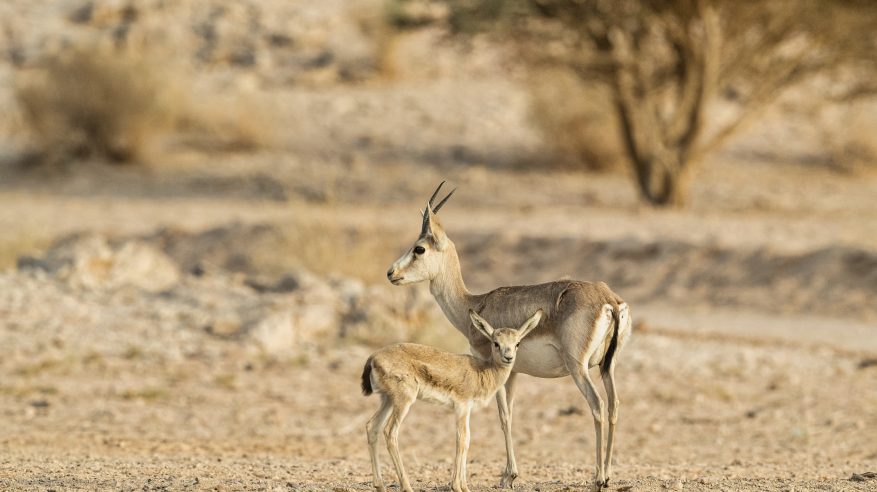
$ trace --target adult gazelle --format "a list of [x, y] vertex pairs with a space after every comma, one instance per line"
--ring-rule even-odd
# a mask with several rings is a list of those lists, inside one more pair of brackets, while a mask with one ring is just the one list
[[[593, 418], [596, 437], [596, 468], [594, 488], [598, 490], [608, 485], [611, 469], [611, 460], [619, 403], [616, 391], [614, 373], [617, 357], [631, 333], [631, 318], [629, 306], [604, 283], [572, 280], [561, 280], [542, 284], [501, 287], [483, 294], [473, 294], [465, 286], [456, 247], [440, 224], [436, 215], [454, 191], [433, 207], [433, 203], [443, 183], [434, 192], [422, 214], [422, 224], [420, 235], [407, 252], [394, 262], [386, 274], [393, 285], [404, 285], [428, 280], [432, 294], [451, 323], [469, 339], [471, 354], [486, 360], [491, 356], [491, 343], [471, 327], [469, 311], [474, 311], [499, 326], [520, 326], [534, 311], [543, 310], [544, 316], [536, 330], [522, 341], [512, 372], [505, 385], [498, 390], [496, 397], [507, 453], [507, 464], [501, 478], [500, 487], [511, 488], [518, 474], [511, 431], [516, 373], [522, 373], [541, 378], [555, 378], [570, 375], [588, 403]], [[603, 423], [606, 419], [604, 403], [591, 378], [589, 369], [598, 365], [608, 400], [608, 429], [604, 456], [603, 449]]]

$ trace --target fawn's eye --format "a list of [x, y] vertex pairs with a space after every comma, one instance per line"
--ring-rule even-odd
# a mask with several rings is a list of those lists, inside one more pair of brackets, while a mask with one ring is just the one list
[[498, 342], [494, 342], [494, 346], [497, 348], [501, 347], [500, 346]]
[[520, 346], [520, 342], [519, 341], [516, 345], [516, 348]]
[[420, 255], [424, 253], [425, 253], [425, 248], [421, 246], [417, 246], [414, 248], [414, 252], [416, 255]]

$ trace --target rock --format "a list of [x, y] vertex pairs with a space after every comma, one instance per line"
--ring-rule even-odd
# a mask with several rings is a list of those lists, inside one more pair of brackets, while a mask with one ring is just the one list
[[24, 257], [19, 259], [18, 268], [23, 271], [35, 269], [44, 271], [74, 286], [95, 289], [111, 289], [128, 286], [136, 287], [151, 292], [158, 292], [169, 288], [180, 281], [180, 273], [178, 267], [166, 254], [146, 242], [131, 239], [114, 245], [104, 237], [96, 235], [75, 235], [60, 240], [41, 258]]
[[580, 407], [574, 405], [569, 406], [569, 407], [562, 409], [558, 411], [558, 416], [584, 415], [584, 413]]
[[68, 17], [69, 20], [74, 23], [89, 23], [92, 18], [94, 10], [94, 3], [89, 1], [75, 7], [70, 13]]
[[328, 342], [336, 338], [340, 330], [340, 323], [341, 319], [340, 304], [332, 297], [319, 299], [296, 299], [295, 306], [287, 310], [272, 313], [260, 318], [256, 321], [248, 324], [249, 328], [244, 330], [255, 343], [266, 353], [272, 355], [279, 355], [290, 352], [294, 349], [309, 344], [318, 344]]
[[877, 480], [877, 472], [865, 472], [860, 474], [854, 473], [850, 476], [850, 481], [861, 482], [873, 480]]
[[293, 323], [293, 315], [289, 312], [281, 312], [268, 317], [257, 323], [250, 333], [254, 341], [267, 353], [271, 355], [278, 355], [289, 352], [294, 348], [296, 340]]
[[297, 291], [301, 286], [301, 281], [297, 275], [287, 274], [276, 280], [259, 278], [246, 278], [245, 284], [260, 293], [287, 293]]
[[329, 285], [337, 293], [340, 301], [346, 305], [353, 306], [363, 298], [366, 293], [366, 289], [364, 285], [361, 281], [354, 279], [342, 277], [331, 278]]
[[332, 340], [336, 338], [340, 330], [341, 315], [337, 303], [329, 302], [303, 302], [298, 304], [292, 313], [295, 326], [295, 339], [298, 343], [302, 343]]
[[30, 402], [30, 405], [35, 408], [48, 408], [50, 405], [48, 401], [43, 399], [39, 399], [41, 400], [35, 400]]
[[243, 327], [243, 324], [238, 314], [231, 314], [212, 317], [213, 318], [204, 328], [205, 332], [219, 338], [234, 338], [240, 335]]

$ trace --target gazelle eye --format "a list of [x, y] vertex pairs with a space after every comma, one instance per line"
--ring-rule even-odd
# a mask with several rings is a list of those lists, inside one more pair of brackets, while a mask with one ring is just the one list
[[414, 253], [418, 255], [425, 253], [425, 248], [421, 246], [416, 246], [414, 249]]
[[519, 341], [516, 345], [516, 348], [520, 346], [520, 342]]
[[494, 342], [494, 346], [497, 348], [501, 347], [500, 346], [498, 342]]

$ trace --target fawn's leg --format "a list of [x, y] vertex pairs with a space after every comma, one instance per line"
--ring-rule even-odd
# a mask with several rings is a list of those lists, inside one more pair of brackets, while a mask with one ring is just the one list
[[471, 404], [467, 403], [455, 407], [457, 430], [455, 465], [452, 477], [451, 488], [453, 492], [469, 492], [466, 477], [466, 464], [467, 456], [470, 440], [469, 419], [471, 411]]
[[377, 445], [381, 429], [385, 426], [386, 421], [392, 409], [392, 405], [388, 397], [381, 395], [381, 405], [378, 410], [366, 425], [370, 456], [373, 470], [373, 485], [376, 490], [383, 492], [385, 489], [383, 480], [381, 474]]
[[518, 477], [518, 472], [514, 453], [512, 435], [512, 425], [514, 401], [514, 393], [516, 373], [512, 372], [509, 377], [505, 385], [499, 389], [496, 396], [502, 430], [504, 435], [507, 455], [507, 465], [501, 476], [500, 488], [513, 488], [513, 482]]
[[413, 492], [404, 469], [398, 446], [398, 435], [401, 424], [414, 401], [414, 399], [404, 402], [393, 402], [393, 406], [389, 421], [385, 430], [385, 436], [389, 452], [397, 472], [400, 486], [403, 492]]

